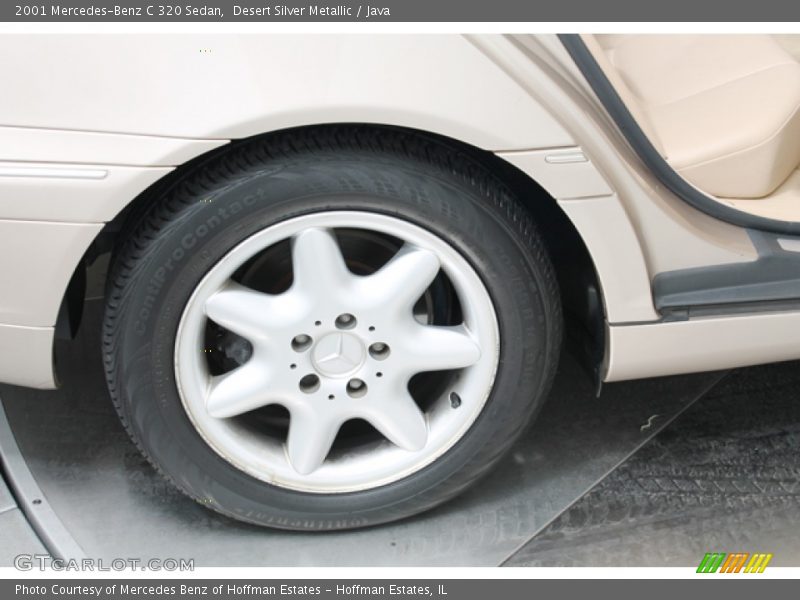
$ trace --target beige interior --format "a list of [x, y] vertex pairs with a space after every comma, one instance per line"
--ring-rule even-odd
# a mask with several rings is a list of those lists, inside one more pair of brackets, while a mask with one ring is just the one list
[[691, 183], [722, 202], [752, 213], [784, 220], [800, 220], [800, 64], [800, 36], [738, 35], [596, 35], [583, 38], [639, 124], [671, 166]]

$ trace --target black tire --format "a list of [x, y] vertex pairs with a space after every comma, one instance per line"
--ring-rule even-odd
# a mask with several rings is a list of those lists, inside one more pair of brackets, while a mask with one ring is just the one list
[[[128, 224], [128, 234], [115, 253], [109, 278], [103, 336], [103, 351], [108, 387], [119, 416], [135, 443], [156, 468], [186, 494], [209, 508], [245, 522], [287, 529], [304, 530], [348, 529], [388, 522], [427, 510], [457, 495], [490, 470], [518, 438], [544, 401], [556, 368], [562, 338], [562, 316], [554, 272], [537, 228], [518, 200], [501, 181], [471, 157], [436, 140], [409, 136], [399, 131], [341, 127], [282, 134], [240, 143], [181, 178]], [[435, 462], [405, 478], [372, 490], [339, 494], [304, 493], [274, 486], [245, 474], [221, 458], [201, 438], [186, 415], [176, 388], [173, 366], [175, 336], [181, 313], [192, 291], [211, 266], [240, 241], [277, 221], [329, 209], [366, 210], [403, 217], [447, 239], [475, 268], [495, 304], [501, 337], [500, 361], [493, 391], [480, 416], [460, 441]], [[181, 239], [224, 209], [227, 217], [189, 252], [181, 250]]]

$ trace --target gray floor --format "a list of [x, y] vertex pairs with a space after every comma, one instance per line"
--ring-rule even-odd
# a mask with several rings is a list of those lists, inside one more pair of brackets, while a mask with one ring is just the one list
[[15, 556], [21, 554], [44, 554], [46, 550], [33, 530], [25, 516], [18, 507], [12, 494], [1, 476], [0, 479], [0, 533], [0, 538], [5, 543], [0, 543], [0, 566], [11, 566]]
[[4, 513], [17, 507], [16, 503], [10, 491], [4, 481], [0, 479], [0, 514]]
[[506, 563], [510, 566], [694, 566], [707, 551], [773, 553], [772, 566], [800, 566], [800, 361], [741, 370], [726, 379], [521, 549]]
[[198, 506], [165, 483], [139, 455], [118, 424], [102, 381], [97, 340], [87, 336], [100, 319], [100, 301], [89, 302], [82, 337], [57, 351], [64, 382], [61, 392], [47, 392], [0, 386], [0, 396], [17, 442], [48, 503], [86, 555], [106, 558], [122, 556], [194, 558], [198, 566], [299, 565], [498, 565], [507, 559], [720, 379], [722, 374], [705, 374], [608, 385], [600, 400], [595, 398], [590, 381], [568, 355], [564, 358], [553, 394], [536, 424], [497, 471], [464, 496], [425, 515], [396, 524], [354, 532], [319, 534], [298, 534], [261, 529], [237, 523]]

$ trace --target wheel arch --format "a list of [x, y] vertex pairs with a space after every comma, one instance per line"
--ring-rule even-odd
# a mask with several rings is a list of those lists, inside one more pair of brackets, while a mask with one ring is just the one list
[[144, 212], [165, 193], [196, 173], [207, 163], [220, 159], [243, 145], [274, 138], [290, 139], [293, 134], [335, 129], [343, 131], [353, 129], [378, 134], [382, 131], [398, 132], [412, 139], [422, 139], [444, 146], [451, 152], [465, 154], [492, 173], [518, 197], [539, 227], [555, 267], [567, 324], [567, 341], [580, 354], [587, 368], [596, 379], [605, 354], [605, 309], [600, 282], [590, 251], [573, 223], [551, 194], [529, 175], [501, 156], [463, 141], [426, 131], [399, 126], [368, 123], [302, 125], [236, 140], [201, 154], [180, 165], [135, 196], [103, 227], [76, 268], [63, 298], [57, 326], [60, 337], [74, 335], [80, 323], [74, 316], [80, 314], [84, 298], [84, 272], [101, 255], [115, 252]]

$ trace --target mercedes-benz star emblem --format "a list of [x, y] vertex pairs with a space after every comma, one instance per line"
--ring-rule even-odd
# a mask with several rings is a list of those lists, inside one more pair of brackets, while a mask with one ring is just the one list
[[335, 332], [327, 335], [318, 340], [313, 349], [312, 358], [315, 367], [321, 374], [333, 377], [341, 377], [351, 374], [363, 364], [366, 353], [364, 345], [354, 334]]

